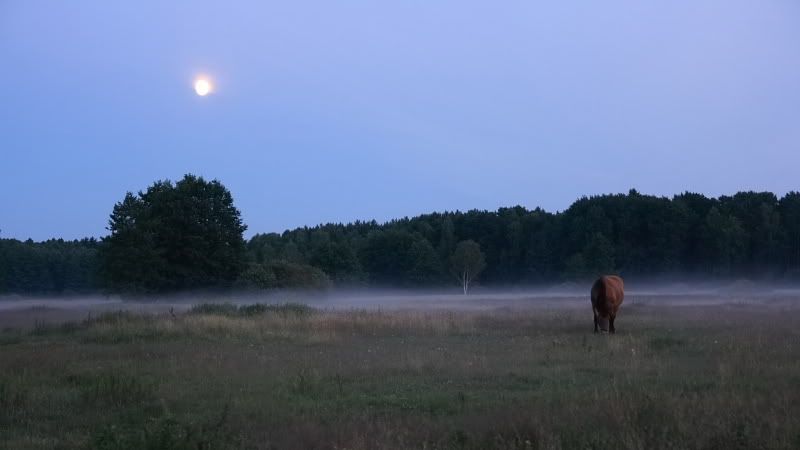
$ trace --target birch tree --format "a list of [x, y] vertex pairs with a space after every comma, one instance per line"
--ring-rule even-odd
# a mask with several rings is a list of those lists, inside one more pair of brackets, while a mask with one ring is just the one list
[[480, 273], [486, 266], [484, 254], [481, 252], [479, 244], [472, 240], [466, 240], [458, 243], [450, 259], [451, 265], [451, 270], [461, 283], [464, 295], [467, 295], [471, 284]]

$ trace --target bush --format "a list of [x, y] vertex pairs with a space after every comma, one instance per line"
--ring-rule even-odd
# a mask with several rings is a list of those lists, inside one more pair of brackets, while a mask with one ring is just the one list
[[195, 305], [189, 310], [189, 314], [200, 314], [221, 315], [233, 317], [252, 317], [272, 313], [286, 317], [292, 316], [299, 317], [307, 317], [315, 312], [314, 308], [307, 305], [294, 303], [276, 304], [263, 304], [259, 303], [238, 306], [231, 303], [204, 303]]
[[207, 314], [220, 315], [233, 316], [238, 315], [238, 310], [237, 306], [231, 303], [203, 303], [192, 306], [188, 313], [193, 314]]
[[142, 318], [142, 315], [130, 311], [122, 310], [116, 311], [104, 312], [94, 316], [89, 316], [83, 323], [88, 326], [98, 324], [118, 324], [126, 322], [130, 322]]
[[238, 287], [249, 289], [265, 289], [288, 288], [317, 289], [324, 289], [329, 287], [331, 283], [329, 277], [321, 270], [313, 266], [283, 261], [275, 261], [265, 264], [252, 264], [242, 272], [237, 282]]

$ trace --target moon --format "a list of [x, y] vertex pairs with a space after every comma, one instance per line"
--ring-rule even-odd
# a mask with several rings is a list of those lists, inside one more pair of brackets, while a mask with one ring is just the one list
[[208, 79], [204, 78], [197, 78], [194, 83], [194, 90], [198, 96], [205, 96], [209, 94], [212, 90], [212, 84]]

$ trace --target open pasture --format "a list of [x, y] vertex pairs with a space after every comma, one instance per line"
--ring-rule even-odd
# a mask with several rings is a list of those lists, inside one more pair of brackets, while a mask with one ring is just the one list
[[51, 306], [0, 311], [0, 447], [17, 449], [72, 448], [193, 448], [465, 449], [680, 448], [715, 449], [800, 448], [800, 335], [795, 298], [695, 301], [631, 296], [621, 310], [615, 336], [593, 334], [588, 299], [554, 298], [540, 302], [510, 301], [487, 308], [387, 308], [381, 309], [313, 308], [295, 304], [280, 306], [203, 305], [170, 310], [162, 305], [125, 311], [64, 312]]

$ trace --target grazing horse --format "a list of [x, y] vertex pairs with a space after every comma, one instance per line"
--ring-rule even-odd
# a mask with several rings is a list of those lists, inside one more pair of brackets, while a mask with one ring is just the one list
[[606, 332], [615, 333], [614, 321], [620, 306], [624, 298], [624, 282], [619, 276], [601, 276], [593, 285], [591, 291], [591, 300], [594, 317], [594, 332], [598, 333], [598, 326], [601, 331]]

